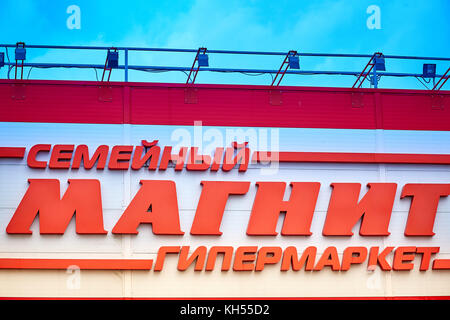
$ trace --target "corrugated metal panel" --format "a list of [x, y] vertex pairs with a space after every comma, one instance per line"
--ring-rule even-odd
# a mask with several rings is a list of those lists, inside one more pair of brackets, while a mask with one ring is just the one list
[[123, 100], [122, 95], [123, 89], [119, 87], [114, 87], [103, 89], [95, 85], [88, 86], [78, 85], [66, 85], [62, 86], [56, 85], [35, 84], [25, 85], [24, 91], [25, 99], [15, 99], [11, 96], [13, 88], [10, 84], [0, 84], [0, 117], [1, 121], [25, 122], [61, 122], [84, 123], [88, 122], [99, 123], [123, 123]]
[[[390, 90], [344, 89], [287, 87], [279, 88], [275, 95], [268, 87], [252, 86], [228, 86], [214, 85], [193, 87], [187, 91], [186, 86], [163, 84], [111, 84], [111, 88], [99, 88], [98, 83], [61, 82], [60, 84], [32, 81], [25, 82], [25, 88], [21, 91], [25, 98], [17, 99], [12, 97], [13, 91], [12, 82], [4, 82], [0, 83], [0, 121], [23, 122], [101, 123], [163, 124], [168, 125], [192, 125], [194, 121], [203, 121], [204, 125], [220, 126], [316, 128], [364, 129], [425, 130], [450, 131], [450, 100], [448, 92], [441, 92], [437, 99], [431, 92], [415, 90]], [[131, 97], [128, 101], [123, 101], [124, 91], [131, 87]]]

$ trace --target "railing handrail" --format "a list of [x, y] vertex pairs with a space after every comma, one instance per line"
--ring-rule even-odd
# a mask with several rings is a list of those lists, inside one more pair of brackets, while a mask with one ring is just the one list
[[[117, 69], [123, 69], [126, 83], [128, 80], [128, 70], [153, 71], [178, 71], [189, 72], [193, 68], [177, 66], [158, 66], [130, 65], [128, 62], [128, 55], [130, 51], [138, 51], [176, 53], [189, 53], [196, 54], [199, 49], [165, 48], [143, 47], [114, 47], [117, 51], [125, 53], [125, 64], [119, 65]], [[41, 68], [85, 68], [102, 69], [105, 65], [89, 64], [57, 63], [31, 63], [25, 62], [22, 67]], [[112, 46], [84, 46], [62, 45], [33, 45], [27, 44], [25, 49], [51, 49], [74, 50], [110, 50]], [[278, 70], [266, 69], [226, 68], [202, 67], [197, 70], [200, 71], [261, 74], [276, 74]], [[374, 54], [356, 54], [334, 53], [310, 53], [302, 52], [297, 50], [297, 56], [302, 57], [343, 58], [371, 58]], [[359, 71], [340, 71], [318, 70], [286, 70], [286, 74], [309, 75], [346, 75], [357, 76], [362, 73]], [[263, 55], [278, 56], [286, 56], [286, 52], [268, 51], [221, 50], [214, 50], [208, 49], [205, 53], [213, 54]], [[395, 55], [384, 55], [384, 59], [417, 60], [440, 61], [450, 61], [450, 57], [431, 57], [417, 56]], [[423, 78], [423, 74], [402, 72], [377, 72], [372, 76], [401, 77], [408, 77]], [[14, 60], [7, 55], [8, 60], [3, 63], [9, 67], [8, 74], [9, 79], [9, 72], [14, 66], [17, 67]], [[7, 48], [16, 48], [18, 44], [0, 44], [0, 47]], [[440, 78], [444, 76], [436, 74], [434, 78]]]

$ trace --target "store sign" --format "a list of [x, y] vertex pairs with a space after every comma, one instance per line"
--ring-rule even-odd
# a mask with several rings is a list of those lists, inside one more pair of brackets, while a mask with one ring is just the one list
[[[35, 219], [39, 219], [40, 234], [64, 234], [71, 220], [75, 217], [76, 232], [81, 235], [129, 234], [137, 235], [139, 225], [151, 224], [154, 235], [170, 235], [183, 237], [187, 233], [193, 236], [222, 236], [221, 225], [229, 197], [243, 197], [252, 188], [257, 189], [246, 228], [247, 236], [276, 237], [279, 218], [283, 215], [281, 236], [312, 236], [311, 226], [321, 185], [318, 181], [260, 181], [253, 184], [244, 177], [249, 165], [265, 161], [274, 162], [326, 162], [333, 158], [336, 162], [359, 163], [444, 163], [449, 160], [445, 155], [320, 153], [251, 151], [246, 144], [232, 143], [231, 147], [216, 149], [213, 155], [200, 155], [196, 147], [182, 147], [174, 154], [171, 146], [159, 147], [156, 140], [151, 142], [143, 140], [141, 146], [99, 146], [91, 157], [87, 146], [38, 144], [28, 150], [27, 165], [34, 170], [78, 170], [81, 166], [88, 170], [158, 170], [227, 172], [237, 167], [242, 176], [240, 181], [201, 180], [202, 189], [190, 230], [181, 230], [176, 183], [170, 180], [141, 179], [139, 189], [111, 230], [106, 230], [103, 223], [102, 188], [109, 188], [96, 179], [28, 179], [29, 186], [5, 229], [8, 234], [31, 234], [30, 228]], [[169, 254], [178, 254], [178, 270], [185, 270], [193, 264], [196, 271], [214, 269], [218, 254], [223, 255], [221, 270], [248, 271], [262, 271], [266, 265], [278, 264], [281, 271], [306, 269], [318, 271], [328, 267], [334, 270], [349, 270], [353, 264], [367, 263], [369, 268], [379, 267], [383, 270], [450, 269], [450, 259], [433, 259], [440, 247], [423, 246], [375, 247], [348, 246], [340, 258], [335, 246], [328, 247], [318, 256], [316, 246], [310, 246], [301, 252], [295, 247], [213, 246], [208, 249], [203, 245], [193, 249], [188, 246], [161, 246], [154, 264], [152, 260], [122, 259], [0, 259], [0, 268], [59, 269], [75, 264], [86, 269], [139, 269], [159, 271], [163, 269], [165, 257]], [[361, 197], [361, 184], [353, 182], [331, 182], [332, 191], [322, 230], [323, 237], [351, 237], [355, 226], [360, 223], [359, 236], [382, 237], [390, 236], [389, 226], [397, 190], [396, 182], [367, 183], [368, 191]], [[406, 237], [434, 237], [433, 230], [440, 198], [450, 196], [450, 183], [407, 183], [402, 186], [400, 198], [411, 198], [408, 216], [404, 231]], [[24, 158], [26, 148], [0, 148], [1, 157]], [[283, 199], [289, 185], [290, 191], [289, 201]], [[61, 195], [60, 186], [67, 183], [67, 190]], [[420, 257], [420, 265], [414, 266], [415, 256]]]

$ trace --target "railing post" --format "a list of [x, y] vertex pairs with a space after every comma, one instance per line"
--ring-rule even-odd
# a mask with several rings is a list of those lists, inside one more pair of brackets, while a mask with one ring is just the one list
[[373, 76], [372, 76], [374, 88], [377, 88], [378, 84], [378, 82], [376, 70], [376, 66], [374, 63], [373, 72]]
[[125, 72], [125, 82], [128, 82], [128, 50], [129, 49], [125, 48], [125, 70], [124, 68]]

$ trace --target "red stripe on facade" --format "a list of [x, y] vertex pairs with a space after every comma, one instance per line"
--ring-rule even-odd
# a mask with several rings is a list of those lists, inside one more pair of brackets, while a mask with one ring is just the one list
[[366, 297], [136, 297], [138, 298], [130, 297], [0, 297], [0, 300], [213, 300], [211, 301], [220, 300], [268, 300], [266, 301], [275, 300], [450, 300], [450, 296], [371, 296]]
[[435, 259], [433, 262], [433, 269], [438, 270], [450, 270], [450, 259]]
[[0, 269], [68, 269], [71, 265], [81, 269], [98, 270], [150, 270], [154, 260], [122, 259], [26, 259], [2, 258], [0, 261]]
[[363, 129], [423, 130], [450, 131], [450, 91], [442, 91], [438, 94], [422, 90], [353, 89], [341, 88], [281, 87], [274, 89], [268, 86], [230, 85], [195, 85], [187, 89], [183, 84], [119, 83], [100, 84], [95, 82], [59, 81], [28, 81], [0, 80], [0, 121], [5, 122], [91, 123], [104, 124], [120, 124], [125, 123], [145, 125], [193, 125], [194, 121], [202, 121], [203, 126], [265, 127]]
[[450, 155], [442, 154], [405, 154], [383, 153], [341, 153], [311, 152], [280, 152], [276, 153], [266, 152], [255, 152], [253, 156], [253, 161], [258, 161], [262, 162], [266, 161], [291, 162], [335, 163], [377, 163], [400, 164], [450, 164]]
[[0, 158], [23, 158], [25, 153], [25, 147], [0, 147]]

